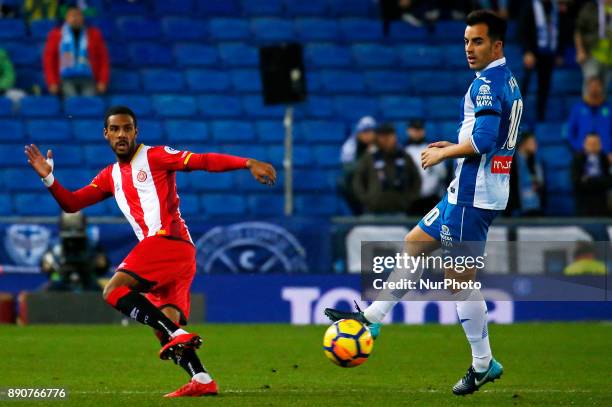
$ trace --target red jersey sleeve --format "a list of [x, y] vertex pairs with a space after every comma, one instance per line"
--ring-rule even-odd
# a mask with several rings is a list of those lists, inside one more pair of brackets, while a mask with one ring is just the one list
[[172, 171], [182, 171], [201, 170], [213, 172], [220, 172], [246, 168], [248, 159], [241, 157], [224, 154], [210, 153], [199, 154], [188, 151], [182, 151], [176, 150], [170, 147], [164, 147], [158, 146], [149, 150], [149, 161], [157, 169]]
[[107, 198], [113, 195], [112, 181], [109, 166], [100, 172], [94, 179], [92, 183], [74, 192], [70, 191], [60, 184], [57, 179], [53, 183], [48, 189], [64, 211], [69, 213], [76, 212], [86, 207], [90, 206]]

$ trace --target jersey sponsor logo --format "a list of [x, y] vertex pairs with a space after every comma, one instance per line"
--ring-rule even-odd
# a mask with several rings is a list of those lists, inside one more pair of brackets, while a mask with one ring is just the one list
[[177, 154], [181, 152], [171, 147], [167, 146], [165, 146], [164, 149], [168, 154]]
[[49, 246], [51, 234], [50, 230], [43, 226], [31, 224], [15, 224], [7, 227], [4, 244], [7, 252], [11, 259], [18, 265], [38, 266], [41, 258]]
[[207, 273], [246, 273], [307, 272], [306, 251], [297, 239], [284, 228], [270, 223], [262, 222], [247, 222], [224, 226], [215, 227], [196, 241], [198, 270]]
[[147, 177], [147, 173], [144, 170], [140, 169], [137, 175], [137, 179], [139, 182], [143, 182], [146, 181]]
[[496, 174], [510, 174], [512, 162], [512, 156], [494, 156], [492, 160], [491, 169], [491, 173]]

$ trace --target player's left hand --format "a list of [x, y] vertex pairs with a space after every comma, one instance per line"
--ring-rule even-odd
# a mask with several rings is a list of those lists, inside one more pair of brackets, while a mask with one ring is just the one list
[[261, 162], [250, 158], [247, 162], [247, 166], [250, 170], [252, 175], [258, 181], [263, 184], [270, 185], [274, 185], [276, 181], [276, 171], [272, 165], [265, 162]]
[[435, 165], [443, 161], [444, 157], [443, 152], [443, 147], [430, 147], [422, 151], [421, 156], [421, 165], [424, 170]]

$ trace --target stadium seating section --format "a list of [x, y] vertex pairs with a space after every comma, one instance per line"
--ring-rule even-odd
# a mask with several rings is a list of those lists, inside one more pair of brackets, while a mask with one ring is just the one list
[[[1, 215], [56, 215], [57, 209], [32, 173], [24, 173], [23, 144], [33, 142], [55, 151], [58, 179], [73, 189], [87, 183], [99, 169], [114, 159], [102, 135], [102, 114], [109, 105], [127, 104], [139, 115], [140, 141], [151, 144], [166, 144], [199, 152], [218, 151], [249, 156], [271, 161], [282, 171], [284, 106], [265, 106], [262, 101], [258, 67], [258, 46], [296, 40], [304, 44], [309, 99], [296, 107], [295, 148], [295, 205], [297, 214], [330, 216], [349, 213], [334, 191], [339, 171], [339, 150], [355, 121], [365, 114], [396, 123], [402, 140], [406, 119], [417, 117], [426, 118], [429, 139], [454, 139], [459, 119], [459, 101], [473, 76], [466, 67], [461, 38], [463, 23], [439, 22], [434, 33], [399, 22], [391, 24], [389, 36], [383, 36], [377, 8], [371, 0], [336, 1], [332, 0], [198, 0], [135, 2], [111, 0], [91, 22], [103, 31], [111, 54], [112, 79], [108, 96], [72, 98], [62, 101], [50, 96], [27, 96], [15, 112], [8, 100], [0, 98], [0, 165], [2, 169], [0, 201]], [[247, 172], [220, 174], [178, 174], [183, 213], [188, 216], [281, 215], [283, 207], [281, 174], [278, 187], [269, 191], [251, 181]], [[570, 153], [564, 142], [562, 123], [579, 94], [580, 72], [573, 66], [555, 71], [549, 119], [536, 128], [546, 169], [548, 192], [556, 197], [547, 213], [562, 216], [573, 212], [569, 174]], [[15, 64], [19, 86], [29, 91], [36, 86], [45, 90], [41, 72], [41, 52], [48, 30], [55, 26], [53, 21], [35, 21], [28, 28], [21, 19], [0, 19], [0, 40]], [[511, 42], [505, 51], [517, 77], [521, 75], [519, 45]], [[93, 215], [119, 214], [114, 202], [106, 202], [87, 211]], [[534, 95], [530, 93], [524, 121], [532, 123]]]

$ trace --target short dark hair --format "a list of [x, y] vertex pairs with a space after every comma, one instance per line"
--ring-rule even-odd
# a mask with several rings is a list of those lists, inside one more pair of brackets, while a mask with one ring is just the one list
[[108, 128], [108, 120], [110, 116], [115, 115], [123, 114], [131, 116], [134, 122], [134, 126], [137, 127], [137, 121], [135, 113], [128, 107], [118, 105], [120, 106], [113, 106], [108, 109], [105, 114], [104, 124], [104, 128]]
[[493, 40], [499, 40], [505, 43], [505, 38], [507, 27], [507, 22], [492, 11], [482, 9], [480, 10], [476, 10], [469, 13], [466, 19], [466, 25], [471, 26], [482, 23], [488, 27], [488, 36]]
[[383, 123], [377, 127], [375, 131], [376, 135], [383, 135], [396, 134], [396, 129], [392, 124], [388, 123]]

